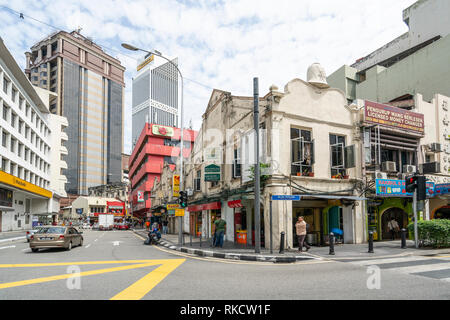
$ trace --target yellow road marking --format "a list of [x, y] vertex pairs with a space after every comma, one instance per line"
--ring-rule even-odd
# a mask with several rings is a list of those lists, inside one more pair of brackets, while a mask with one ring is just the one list
[[[140, 299], [157, 285], [161, 281], [186, 260], [184, 259], [172, 259], [170, 260], [136, 260], [114, 261], [73, 262], [67, 263], [50, 263], [28, 264], [14, 264], [0, 265], [0, 268], [31, 267], [54, 266], [79, 265], [117, 264], [130, 263], [134, 263], [131, 265], [123, 266], [90, 271], [81, 272], [75, 275], [78, 276], [88, 276], [114, 272], [141, 268], [158, 265], [160, 266], [132, 285], [112, 298], [116, 300], [121, 299]], [[75, 274], [64, 274], [62, 275], [58, 275], [46, 277], [6, 283], [0, 283], [0, 289], [4, 289], [9, 288], [27, 285], [47, 282], [65, 279], [73, 277]]]
[[174, 270], [186, 260], [184, 259], [178, 259], [174, 260], [171, 260], [165, 263], [142, 278], [112, 298], [110, 300], [140, 300], [149, 292], [161, 281]]

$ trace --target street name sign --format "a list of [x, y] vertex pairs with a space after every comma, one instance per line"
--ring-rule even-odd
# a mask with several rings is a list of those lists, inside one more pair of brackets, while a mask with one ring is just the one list
[[272, 200], [275, 201], [285, 200], [290, 201], [299, 201], [301, 200], [301, 196], [299, 195], [272, 195]]

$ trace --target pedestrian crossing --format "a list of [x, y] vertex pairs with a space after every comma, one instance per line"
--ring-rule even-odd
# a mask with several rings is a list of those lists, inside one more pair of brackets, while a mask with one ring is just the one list
[[382, 270], [391, 270], [396, 272], [418, 276], [426, 277], [448, 282], [450, 283], [450, 256], [402, 256], [404, 257], [360, 260], [346, 260], [345, 262], [360, 266], [377, 266]]

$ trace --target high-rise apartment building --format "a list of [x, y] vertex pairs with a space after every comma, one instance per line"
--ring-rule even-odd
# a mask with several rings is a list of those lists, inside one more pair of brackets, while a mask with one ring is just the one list
[[61, 31], [52, 34], [31, 47], [31, 52], [26, 53], [27, 62], [25, 72], [32, 84], [56, 93], [54, 97], [50, 97], [50, 112], [67, 118], [69, 123], [66, 133], [68, 137], [68, 141], [66, 145], [68, 153], [65, 158], [68, 168], [63, 171], [67, 178], [66, 191], [71, 194], [78, 194], [87, 195], [89, 187], [122, 181], [122, 166], [124, 110], [124, 73], [125, 69], [118, 60], [105, 53], [102, 48], [76, 31], [69, 33]]
[[137, 66], [137, 74], [132, 83], [132, 143], [134, 147], [146, 123], [149, 123], [173, 127], [179, 127], [178, 112], [179, 91], [178, 90], [178, 72], [174, 64], [178, 65], [178, 58], [172, 60], [173, 64], [169, 62], [161, 64], [156, 64], [154, 55], [147, 55]]

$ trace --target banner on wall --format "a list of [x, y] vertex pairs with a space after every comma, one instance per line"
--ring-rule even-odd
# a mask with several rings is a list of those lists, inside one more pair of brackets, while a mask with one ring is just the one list
[[[376, 192], [377, 196], [392, 196], [409, 197], [413, 197], [413, 193], [406, 192], [405, 182], [404, 180], [390, 179], [376, 179]], [[433, 197], [435, 194], [435, 182], [426, 182], [427, 197]]]

